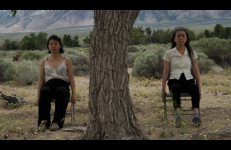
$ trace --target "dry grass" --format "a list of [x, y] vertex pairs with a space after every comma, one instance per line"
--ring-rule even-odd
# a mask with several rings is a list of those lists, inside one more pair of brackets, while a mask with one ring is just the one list
[[[136, 78], [131, 76], [131, 67], [128, 71], [130, 75], [130, 83], [129, 85], [130, 91], [133, 101], [135, 111], [138, 122], [144, 134], [150, 139], [165, 139], [173, 136], [186, 137], [192, 133], [198, 131], [218, 131], [222, 129], [230, 129], [231, 113], [230, 107], [231, 103], [231, 88], [230, 90], [231, 82], [231, 73], [230, 68], [223, 71], [224, 72], [216, 73], [210, 72], [209, 74], [201, 75], [202, 91], [202, 97], [200, 105], [201, 107], [201, 114], [202, 126], [198, 128], [191, 126], [192, 116], [183, 116], [184, 123], [185, 125], [180, 129], [175, 128], [175, 116], [168, 115], [168, 120], [165, 120], [163, 116], [163, 104], [161, 100], [161, 80], [140, 78], [142, 79]], [[18, 96], [22, 96], [30, 104], [14, 109], [6, 107], [2, 100], [0, 100], [0, 139], [6, 139], [49, 140], [74, 140], [81, 136], [82, 132], [49, 131], [41, 132], [37, 131], [38, 108], [35, 103], [36, 99], [37, 85], [20, 86], [15, 83], [0, 83], [0, 91], [7, 95], [15, 94]], [[75, 77], [76, 87], [78, 99], [75, 107], [76, 124], [80, 125], [87, 124], [88, 106], [89, 77]], [[231, 139], [231, 137], [215, 137], [211, 138], [205, 134], [201, 134], [199, 139]], [[69, 116], [66, 117], [64, 128], [65, 127], [71, 126], [71, 120]], [[191, 102], [182, 102], [182, 106], [187, 109], [191, 107]], [[172, 109], [172, 103], [167, 103], [168, 109]], [[71, 110], [70, 103], [67, 110], [67, 112]], [[54, 105], [51, 110], [54, 111]]]

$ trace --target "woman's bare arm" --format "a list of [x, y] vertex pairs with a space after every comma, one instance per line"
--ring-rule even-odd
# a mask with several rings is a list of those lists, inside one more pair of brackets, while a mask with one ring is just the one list
[[44, 83], [44, 73], [45, 75], [44, 70], [45, 59], [43, 59], [42, 61], [41, 59], [39, 73], [39, 77], [37, 89], [37, 102], [39, 100], [40, 92], [42, 87]]
[[166, 83], [169, 73], [170, 62], [166, 61], [165, 59], [164, 62], [164, 68], [162, 80], [162, 91], [165, 90], [166, 87]]
[[70, 84], [72, 91], [72, 96], [75, 97], [76, 97], [76, 93], [75, 90], [76, 90], [74, 77], [72, 63], [70, 59], [70, 58], [67, 57], [66, 61], [67, 59], [66, 63], [68, 68], [68, 74], [70, 82]]
[[167, 95], [166, 90], [165, 91], [166, 87], [166, 83], [169, 72], [169, 70], [170, 62], [169, 62], [165, 60], [164, 61], [164, 68], [162, 80], [162, 100], [164, 103], [164, 97], [168, 96]]

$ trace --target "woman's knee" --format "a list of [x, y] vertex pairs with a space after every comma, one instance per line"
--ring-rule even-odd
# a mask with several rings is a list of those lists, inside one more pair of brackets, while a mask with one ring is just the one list
[[181, 92], [181, 88], [180, 85], [176, 84], [174, 84], [170, 86], [170, 90], [173, 92]]
[[48, 87], [44, 87], [42, 88], [40, 93], [42, 94], [46, 94], [50, 92], [50, 88]]
[[66, 92], [66, 88], [62, 86], [63, 87], [58, 87], [56, 90], [56, 94], [60, 94]]
[[191, 85], [189, 86], [191, 91], [199, 91], [199, 90], [198, 86], [194, 83], [193, 84], [189, 84]]

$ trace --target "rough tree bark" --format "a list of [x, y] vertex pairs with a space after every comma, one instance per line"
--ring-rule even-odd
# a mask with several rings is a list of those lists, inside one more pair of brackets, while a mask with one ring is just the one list
[[94, 20], [95, 22], [91, 39], [90, 62], [90, 76], [89, 99], [89, 105], [88, 124], [87, 129], [81, 139], [84, 140], [117, 140], [146, 139], [142, 133], [137, 122], [137, 119], [134, 112], [133, 105], [129, 90], [129, 77], [127, 68], [128, 60], [128, 49], [131, 30], [135, 21], [139, 14], [140, 10], [94, 10]]

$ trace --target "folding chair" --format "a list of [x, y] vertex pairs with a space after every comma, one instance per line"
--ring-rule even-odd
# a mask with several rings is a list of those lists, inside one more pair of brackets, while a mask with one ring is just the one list
[[[80, 131], [86, 132], [84, 131], [86, 131], [86, 127], [79, 126], [75, 126], [73, 125], [75, 121], [74, 112], [74, 106], [71, 102], [71, 112], [66, 112], [66, 116], [67, 115], [71, 114], [71, 121], [72, 127], [69, 127], [65, 128], [65, 127], [61, 130], [66, 131], [77, 131], [75, 130]], [[51, 102], [55, 102], [55, 99], [52, 99]], [[68, 97], [69, 101], [70, 103], [71, 101], [70, 97], [69, 99]], [[54, 115], [54, 112], [53, 113]]]
[[[164, 111], [165, 109], [164, 116], [167, 121], [167, 110], [168, 112], [167, 108], [166, 103], [168, 101], [173, 101], [172, 98], [172, 94], [171, 93], [167, 93], [167, 95], [164, 102]], [[189, 93], [181, 93], [181, 97], [191, 97], [191, 94]], [[191, 99], [188, 99], [184, 98], [186, 99], [181, 99], [181, 101], [191, 101]], [[182, 115], [195, 115], [193, 114], [189, 114], [191, 113], [183, 114], [185, 113], [181, 114]], [[193, 111], [193, 109], [188, 109], [190, 110], [180, 110], [183, 111]], [[199, 119], [200, 117], [200, 108], [199, 106], [199, 110], [198, 115], [199, 113]], [[169, 114], [172, 115], [176, 115], [176, 113], [171, 113], [173, 114]]]
[[[66, 115], [70, 115], [71, 113], [71, 121], [72, 127], [75, 121], [74, 112], [74, 106], [72, 102], [71, 102], [71, 98], [67, 98], [69, 99], [69, 103], [70, 101], [71, 103], [71, 112], [66, 112]], [[51, 102], [55, 102], [55, 99], [51, 99]], [[53, 113], [54, 115], [54, 112]]]

